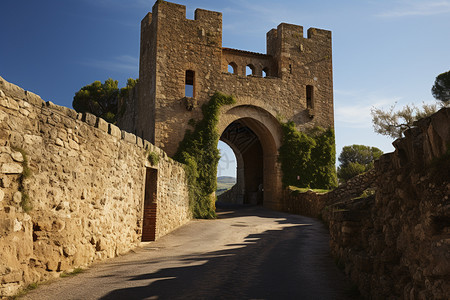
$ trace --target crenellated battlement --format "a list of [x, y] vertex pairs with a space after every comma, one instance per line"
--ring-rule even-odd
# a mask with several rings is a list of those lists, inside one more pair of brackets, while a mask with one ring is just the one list
[[[222, 13], [196, 8], [194, 20], [186, 19], [186, 6], [164, 1], [157, 1], [152, 10], [142, 21], [140, 65], [140, 90], [136, 108], [136, 114], [131, 118], [137, 121], [127, 129], [164, 148], [170, 155], [174, 154], [179, 142], [183, 137], [185, 130], [189, 129], [188, 120], [201, 118], [201, 106], [216, 91], [234, 95], [239, 105], [247, 104], [249, 96], [265, 109], [295, 122], [300, 130], [316, 126], [333, 127], [332, 57], [331, 31], [309, 28], [305, 38], [303, 26], [286, 23], [282, 23], [267, 33], [267, 50], [265, 54], [227, 48], [222, 46]], [[194, 99], [186, 106], [186, 97]]]
[[184, 5], [163, 1], [157, 1], [152, 8], [152, 12], [147, 14], [147, 16], [142, 20], [148, 23], [152, 20], [147, 17], [153, 15], [157, 17], [158, 15], [166, 17], [178, 22], [189, 21], [196, 21], [202, 23], [211, 23], [222, 22], [222, 13], [198, 8], [195, 11], [193, 20], [188, 18], [186, 14], [186, 6]]

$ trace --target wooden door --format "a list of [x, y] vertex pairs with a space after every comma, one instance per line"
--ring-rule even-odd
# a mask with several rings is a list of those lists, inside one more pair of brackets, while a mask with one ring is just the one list
[[155, 241], [156, 235], [156, 227], [157, 205], [157, 169], [150, 168], [146, 168], [145, 189], [143, 217], [142, 241]]

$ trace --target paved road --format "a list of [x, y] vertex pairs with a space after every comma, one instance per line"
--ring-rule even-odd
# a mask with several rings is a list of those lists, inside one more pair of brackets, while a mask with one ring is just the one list
[[42, 286], [26, 295], [25, 299], [275, 299], [348, 299], [349, 285], [344, 276], [336, 267], [329, 253], [328, 242], [328, 234], [323, 224], [315, 219], [265, 210], [257, 207], [221, 210], [217, 220], [195, 220], [155, 242], [149, 243], [128, 254], [94, 266], [85, 272], [73, 277], [60, 279], [51, 284]]

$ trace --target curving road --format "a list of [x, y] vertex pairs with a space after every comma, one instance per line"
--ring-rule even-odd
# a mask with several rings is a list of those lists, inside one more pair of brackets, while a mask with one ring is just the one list
[[316, 219], [266, 210], [257, 207], [234, 209], [223, 209], [218, 212], [219, 218], [215, 220], [195, 220], [155, 242], [148, 243], [126, 255], [96, 265], [76, 276], [57, 280], [53, 284], [44, 285], [26, 295], [24, 299], [275, 299], [350, 299], [351, 285], [335, 265], [329, 253], [328, 242], [329, 237], [325, 226]]

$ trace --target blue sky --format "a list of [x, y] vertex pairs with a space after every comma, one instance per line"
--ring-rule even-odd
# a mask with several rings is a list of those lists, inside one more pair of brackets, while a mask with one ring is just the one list
[[[305, 1], [283, 0], [276, 1], [260, 0], [228, 0], [216, 1], [196, 0], [190, 1], [180, 0], [175, 2], [187, 6], [187, 17], [192, 18], [196, 7], [223, 12], [223, 46], [233, 48], [265, 53], [265, 33], [283, 22], [331, 30], [333, 35], [333, 57], [336, 147], [338, 155], [344, 145], [359, 144], [375, 146], [386, 152], [392, 152], [391, 139], [373, 133], [369, 109], [373, 106], [386, 108], [396, 102], [398, 107], [409, 103], [434, 102], [430, 90], [436, 76], [450, 69], [450, 0], [426, 0], [409, 1], [403, 0]], [[57, 104], [70, 107], [75, 92], [96, 80], [103, 81], [110, 77], [119, 81], [120, 86], [125, 85], [127, 78], [138, 78], [140, 22], [153, 5], [154, 1], [140, 0], [41, 0], [1, 0], [0, 5], [2, 34], [0, 38], [0, 76]], [[221, 176], [234, 174], [235, 165], [221, 161]], [[234, 160], [231, 153], [224, 152], [229, 161]]]

